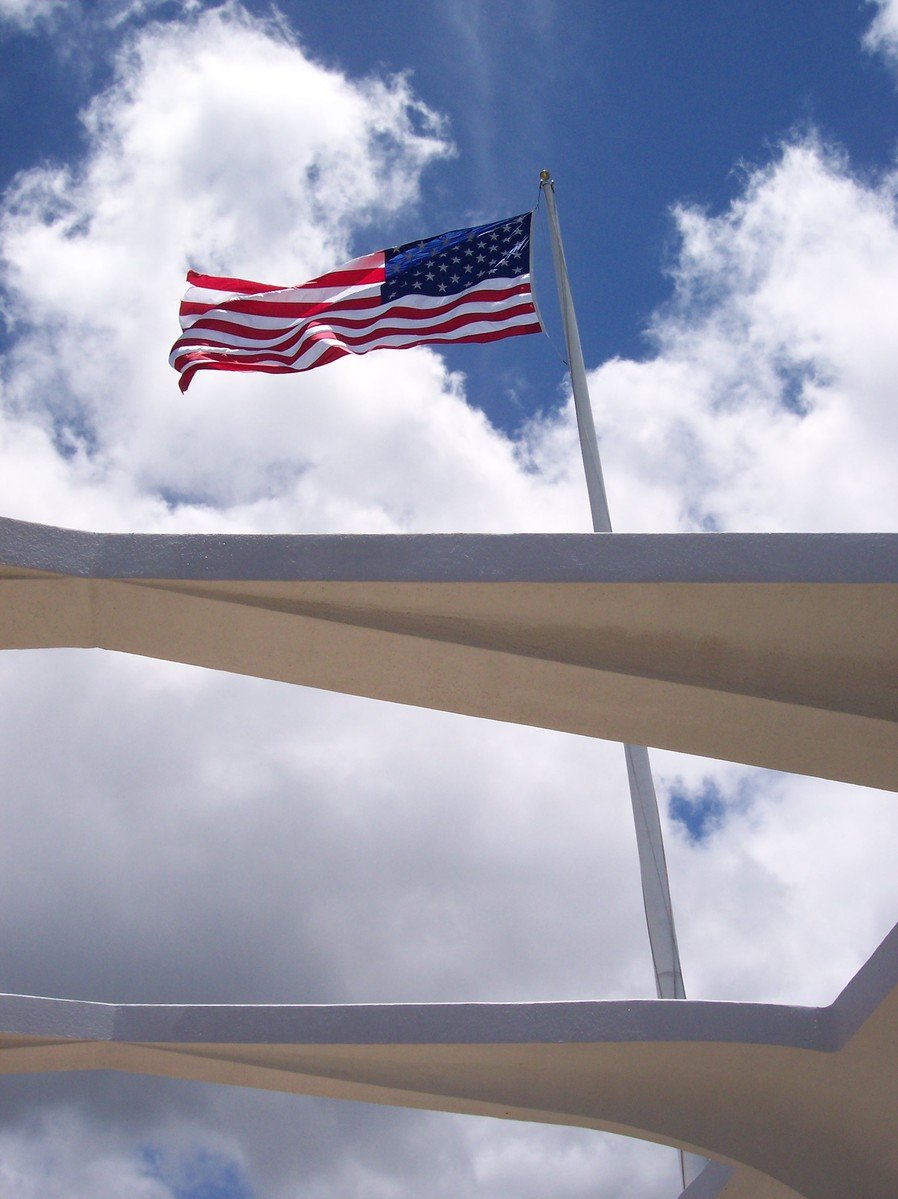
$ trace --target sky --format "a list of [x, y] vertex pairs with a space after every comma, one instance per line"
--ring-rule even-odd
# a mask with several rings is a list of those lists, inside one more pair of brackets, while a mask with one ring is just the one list
[[[896, 531], [898, 430], [898, 0], [763, 0], [659, 5], [642, 0], [244, 4], [161, 0], [0, 0], [0, 318], [0, 513], [23, 520], [102, 531], [331, 533], [585, 531], [590, 527], [541, 210], [534, 280], [550, 336], [367, 356], [291, 377], [199, 375], [185, 398], [167, 362], [186, 268], [298, 283], [359, 253], [530, 209], [543, 166], [553, 173], [615, 529], [623, 531]], [[7, 652], [1, 659], [4, 836], [0, 842], [0, 989], [9, 992], [124, 1002], [318, 1002], [609, 999], [654, 995], [620, 746], [95, 651]], [[25, 1199], [343, 1199], [660, 1199], [678, 1193], [676, 1155], [666, 1148], [584, 1131], [412, 1112], [116, 1074], [0, 1079], [0, 1191]], [[687, 994], [694, 998], [828, 1004], [896, 921], [898, 808], [888, 793], [653, 750]]]

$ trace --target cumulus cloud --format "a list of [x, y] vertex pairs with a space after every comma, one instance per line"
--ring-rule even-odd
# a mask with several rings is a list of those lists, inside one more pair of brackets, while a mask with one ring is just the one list
[[877, 11], [864, 37], [864, 47], [870, 51], [883, 54], [894, 66], [898, 66], [898, 2], [894, 0], [868, 0], [868, 4], [875, 5]]
[[[177, 330], [174, 315], [187, 265], [289, 282], [304, 279], [359, 252], [355, 240], [375, 220], [409, 236], [423, 169], [452, 150], [439, 117], [414, 96], [404, 76], [354, 81], [313, 61], [278, 25], [251, 19], [237, 6], [224, 6], [185, 24], [150, 26], [121, 55], [118, 80], [83, 116], [91, 149], [85, 162], [30, 171], [20, 176], [9, 195], [0, 234], [6, 284], [4, 315], [13, 339], [3, 382], [7, 420], [1, 430], [16, 464], [0, 486], [5, 512], [46, 521], [65, 508], [71, 521], [104, 528], [231, 527], [304, 531], [530, 527], [576, 527], [580, 484], [537, 488], [519, 472], [519, 450], [465, 405], [461, 381], [429, 350], [404, 353], [400, 370], [387, 352], [310, 374], [293, 391], [266, 377], [202, 380], [184, 400], [164, 359]], [[47, 481], [44, 490], [22, 485], [35, 471]]]
[[4, 24], [27, 30], [33, 30], [37, 24], [58, 12], [64, 3], [64, 0], [0, 0], [0, 29]]
[[[0, 845], [0, 900], [5, 990], [126, 1001], [310, 1002], [618, 997], [652, 994], [622, 753], [611, 745], [121, 657], [70, 651], [8, 654], [0, 662], [9, 834]], [[452, 151], [447, 129], [400, 75], [358, 81], [318, 62], [281, 27], [230, 5], [141, 31], [121, 53], [116, 81], [85, 113], [86, 158], [23, 173], [5, 199], [0, 232], [8, 348], [2, 370], [0, 509], [8, 515], [94, 529], [355, 531], [585, 529], [587, 512], [570, 409], [534, 420], [514, 443], [465, 404], [464, 382], [428, 349], [341, 362], [297, 379], [201, 376], [184, 399], [166, 362], [186, 265], [299, 280], [367, 248], [415, 233], [424, 172]], [[654, 321], [655, 352], [643, 362], [607, 362], [590, 376], [618, 529], [862, 529], [894, 526], [897, 224], [892, 180], [858, 180], [837, 153], [806, 139], [746, 175], [742, 195], [722, 214], [680, 209], [672, 302]], [[570, 1130], [532, 1128], [140, 1079], [70, 1077], [5, 1081], [0, 1178], [16, 1194], [180, 1196], [206, 1188], [309, 1199], [328, 1194], [578, 1196], [671, 1193], [677, 1173], [673, 1154]], [[718, 817], [698, 840], [670, 821], [668, 846], [687, 984], [695, 996], [827, 1002], [888, 927], [896, 898], [893, 805], [871, 792], [657, 753], [661, 795], [716, 796]]]
[[681, 243], [672, 270], [676, 296], [652, 324], [658, 352], [646, 362], [612, 360], [592, 375], [593, 402], [606, 447], [610, 491], [620, 499], [620, 528], [828, 531], [871, 531], [895, 528], [898, 512], [892, 472], [898, 440], [894, 381], [898, 372], [895, 282], [898, 263], [895, 176], [872, 182], [854, 178], [841, 156], [812, 139], [789, 144], [770, 165], [748, 173], [743, 194], [721, 215], [683, 207], [675, 213]]
[[[255, 503], [282, 489], [285, 468], [300, 477], [316, 447], [314, 425], [331, 424], [357, 390], [346, 371], [336, 389], [312, 382], [308, 403], [329, 404], [318, 420], [284, 416], [283, 393], [252, 387], [184, 404], [164, 357], [177, 329], [173, 316], [188, 264], [275, 278], [285, 271], [300, 280], [349, 256], [350, 237], [364, 223], [415, 205], [421, 169], [449, 149], [436, 116], [415, 99], [403, 77], [352, 82], [312, 61], [277, 25], [251, 20], [239, 7], [225, 6], [185, 24], [152, 26], [132, 41], [120, 59], [118, 83], [96, 101], [83, 118], [92, 149], [85, 163], [31, 171], [20, 177], [9, 196], [0, 236], [6, 279], [5, 318], [15, 339], [4, 379], [6, 406], [21, 417], [13, 430], [21, 454], [42, 452], [47, 466], [62, 454], [84, 481], [117, 486], [141, 508], [138, 493], [157, 497], [142, 519], [161, 518], [160, 495], [226, 506]], [[441, 368], [431, 356], [418, 355], [409, 364], [409, 390], [431, 387]], [[436, 386], [451, 394], [451, 381], [442, 376]]]
[[[61, 1199], [78, 1194], [95, 1196], [99, 1199], [114, 1199], [125, 1191], [136, 1199], [173, 1199], [178, 1181], [187, 1181], [189, 1186], [199, 1176], [209, 1183], [221, 1180], [227, 1165], [208, 1154], [191, 1162], [177, 1162], [164, 1171], [162, 1161], [150, 1151], [135, 1152], [117, 1128], [103, 1130], [72, 1108], [54, 1107], [49, 1111], [35, 1113], [26, 1130], [0, 1130], [0, 1182], [5, 1192], [27, 1199]], [[90, 1139], [91, 1154], [84, 1153], [84, 1139]], [[230, 1194], [239, 1199], [239, 1191], [232, 1187]]]

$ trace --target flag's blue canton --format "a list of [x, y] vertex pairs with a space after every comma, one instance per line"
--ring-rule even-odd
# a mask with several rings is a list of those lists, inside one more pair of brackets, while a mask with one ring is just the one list
[[467, 290], [482, 281], [497, 278], [511, 279], [529, 272], [530, 258], [531, 212], [501, 222], [446, 232], [427, 240], [410, 243], [386, 251], [385, 280], [380, 293], [385, 303], [407, 295], [450, 296]]

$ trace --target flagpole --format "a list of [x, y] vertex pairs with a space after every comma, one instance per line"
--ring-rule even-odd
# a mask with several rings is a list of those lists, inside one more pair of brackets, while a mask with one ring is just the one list
[[612, 529], [588, 388], [578, 328], [569, 284], [554, 195], [554, 185], [547, 170], [540, 173], [540, 187], [546, 199], [550, 225], [552, 249], [571, 379], [582, 455], [594, 532], [610, 533]]
[[[683, 1000], [685, 994], [674, 921], [658, 806], [647, 748], [628, 744], [624, 746], [635, 827], [645, 913], [658, 998]], [[577, 422], [594, 532], [610, 533], [612, 529], [577, 322], [571, 293], [556, 207], [553, 182], [547, 170], [540, 172], [540, 189], [546, 200], [553, 256]], [[704, 1159], [680, 1153], [684, 1187], [704, 1166]]]

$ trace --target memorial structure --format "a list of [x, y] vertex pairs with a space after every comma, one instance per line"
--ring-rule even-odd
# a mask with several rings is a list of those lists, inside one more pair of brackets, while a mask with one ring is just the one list
[[[100, 535], [0, 520], [0, 648], [97, 647], [446, 710], [672, 749], [898, 790], [898, 535], [614, 535], [236, 536]], [[0, 997], [0, 1072], [113, 1069], [389, 1104], [604, 1129], [662, 1142], [711, 1159], [683, 1194], [690, 1199], [834, 1199], [850, 1195], [894, 1199], [898, 1188], [898, 928], [828, 1008], [675, 1000], [501, 1004], [301, 1006], [112, 1005], [7, 995]]]

